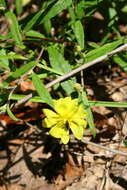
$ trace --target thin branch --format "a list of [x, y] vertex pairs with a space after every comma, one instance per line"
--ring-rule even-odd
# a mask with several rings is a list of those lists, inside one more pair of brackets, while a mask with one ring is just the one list
[[[68, 73], [63, 75], [49, 83], [44, 87], [48, 88], [51, 87], [57, 83], [58, 83], [68, 78], [81, 71], [100, 62], [114, 55], [115, 54], [120, 52], [127, 48], [127, 44], [125, 44], [121, 46], [109, 53], [94, 60], [90, 62], [86, 63], [79, 67], [73, 70]], [[33, 94], [31, 93], [24, 98], [18, 101], [15, 105], [17, 107], [22, 104], [24, 103], [33, 97]]]
[[37, 37], [33, 36], [35, 37], [30, 37], [28, 38], [32, 40], [33, 39], [40, 39], [42, 41], [46, 42], [50, 42], [57, 43], [65, 45], [74, 45], [75, 43], [76, 42], [72, 42], [68, 41], [70, 42], [65, 41], [62, 39], [51, 39], [47, 38]]
[[113, 55], [122, 51], [127, 48], [127, 44], [125, 44], [121, 46], [111, 52], [96, 59], [87, 63], [86, 63], [79, 67], [71, 71], [70, 72], [63, 75], [54, 80], [46, 85], [46, 88], [48, 88], [56, 84], [57, 83], [58, 83], [68, 78], [73, 76], [75, 74], [81, 71], [82, 70], [83, 70], [100, 62], [108, 58], [113, 56]]
[[92, 145], [97, 147], [101, 149], [108, 150], [106, 151], [112, 152], [116, 155], [118, 155], [127, 156], [127, 152], [123, 152], [116, 150], [110, 148], [102, 145], [91, 142], [83, 139], [82, 141], [83, 143]]
[[25, 97], [20, 100], [17, 101], [17, 103], [15, 103], [14, 107], [17, 108], [21, 105], [25, 103], [33, 97], [33, 93], [31, 93], [25, 96]]
[[44, 48], [41, 48], [41, 50], [36, 60], [38, 61], [41, 57], [44, 51]]
[[84, 82], [84, 74], [82, 69], [80, 73], [81, 79], [81, 85], [83, 88], [83, 90], [85, 85]]

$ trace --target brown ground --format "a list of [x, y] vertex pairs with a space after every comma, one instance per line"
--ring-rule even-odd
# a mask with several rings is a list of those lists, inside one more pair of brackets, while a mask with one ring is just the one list
[[[41, 126], [43, 115], [41, 110], [44, 105], [33, 103], [27, 103], [14, 111], [17, 117], [23, 120], [19, 122], [14, 122], [6, 114], [0, 115], [0, 190], [60, 190], [64, 189], [69, 190], [127, 190], [127, 156], [115, 155], [113, 152], [107, 151], [99, 147], [81, 142], [76, 140], [72, 137], [70, 143], [66, 146], [61, 144], [55, 139], [49, 136], [47, 132]], [[127, 127], [126, 110], [121, 108], [115, 108], [93, 107], [94, 118], [97, 130], [97, 134], [94, 139], [90, 131], [87, 127], [84, 135], [84, 139], [99, 144], [103, 145], [106, 147], [124, 152], [127, 152], [127, 148], [123, 145], [123, 140], [126, 139], [127, 131]], [[92, 72], [88, 73], [85, 82], [88, 94], [90, 99], [99, 100], [103, 100], [126, 101], [127, 83], [127, 74], [115, 65], [112, 69], [95, 67]]]

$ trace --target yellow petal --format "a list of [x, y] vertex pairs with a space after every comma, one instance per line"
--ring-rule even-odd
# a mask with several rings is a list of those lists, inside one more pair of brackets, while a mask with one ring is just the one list
[[55, 119], [51, 119], [45, 118], [42, 122], [42, 126], [48, 128], [52, 127], [57, 124], [57, 120]]
[[61, 138], [61, 141], [65, 144], [67, 144], [69, 141], [69, 135], [64, 136], [66, 135], [62, 136]]
[[54, 127], [51, 129], [50, 128], [49, 134], [56, 138], [61, 138], [63, 130], [61, 129], [63, 128], [60, 128], [56, 126]]
[[68, 118], [75, 113], [78, 107], [77, 108], [78, 104], [78, 100], [77, 99], [73, 99], [72, 101], [71, 97], [67, 97], [65, 98], [60, 98], [59, 100], [55, 100], [54, 103], [55, 107], [55, 111], [59, 114], [64, 118]]
[[73, 117], [85, 119], [83, 118], [86, 118], [87, 113], [84, 109], [82, 105], [79, 105], [79, 106], [76, 113], [73, 115]]
[[43, 109], [43, 111], [46, 117], [42, 122], [43, 127], [45, 127], [49, 128], [56, 124], [57, 123], [59, 119], [59, 115], [52, 111], [53, 110], [47, 109]]
[[51, 118], [58, 118], [58, 115], [53, 111], [49, 109], [43, 109], [43, 113], [44, 113], [46, 117]]
[[72, 122], [71, 121], [70, 125], [69, 125], [72, 131], [72, 132], [77, 139], [81, 140], [83, 138], [84, 128], [82, 125], [79, 125], [79, 126]]
[[87, 114], [87, 113], [81, 103], [78, 108], [77, 113], [83, 118], [85, 118]]
[[64, 136], [68, 136], [69, 134], [69, 132], [63, 124], [63, 128], [61, 125], [61, 127], [58, 125], [57, 125], [51, 129], [50, 130], [49, 132], [53, 137], [58, 138], [64, 138]]
[[83, 119], [75, 118], [71, 121], [69, 121], [69, 124], [73, 123], [77, 125], [78, 126], [83, 126], [83, 128], [86, 128], [87, 124], [87, 121]]

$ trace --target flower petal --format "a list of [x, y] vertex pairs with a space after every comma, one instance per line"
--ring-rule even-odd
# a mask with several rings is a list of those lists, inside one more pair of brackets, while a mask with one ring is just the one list
[[43, 109], [43, 113], [44, 113], [46, 117], [51, 118], [57, 118], [58, 116], [58, 114], [53, 111], [49, 109]]
[[77, 110], [77, 112], [74, 112], [76, 113], [72, 115], [71, 120], [72, 121], [76, 119], [85, 119], [87, 114], [87, 113], [84, 109], [82, 105], [80, 105]]
[[58, 100], [54, 100], [55, 110], [58, 114], [60, 114], [63, 118], [67, 117], [66, 118], [72, 117], [70, 116], [72, 115], [77, 111], [78, 105], [78, 101], [77, 99], [73, 99], [72, 101], [71, 97], [67, 97], [65, 98], [61, 98]]
[[72, 122], [68, 124], [71, 124], [69, 125], [72, 131], [72, 132], [77, 139], [81, 140], [83, 138], [84, 128], [82, 125], [78, 125]]
[[72, 132], [77, 139], [82, 139], [84, 131], [85, 126], [86, 128], [87, 122], [85, 119], [86, 119], [87, 113], [83, 107], [81, 103], [79, 106], [78, 101], [78, 99], [71, 99], [71, 97], [67, 97], [65, 98], [61, 98], [57, 100], [53, 100], [54, 102], [54, 111], [53, 111], [49, 109], [44, 109], [43, 111], [46, 117], [42, 122], [44, 127], [51, 128], [49, 132], [52, 136], [56, 138], [60, 138], [63, 143], [66, 144], [68, 143], [69, 139], [69, 130], [68, 130], [66, 125], [68, 125], [70, 128]]
[[49, 132], [50, 134], [51, 135], [56, 138], [61, 138], [63, 130], [61, 130], [63, 129], [56, 126], [54, 127], [52, 127], [52, 130], [51, 128]]
[[73, 123], [77, 125], [78, 126], [83, 126], [83, 128], [86, 128], [87, 124], [87, 121], [83, 119], [79, 118], [81, 119], [77, 118], [75, 118], [71, 121], [69, 121], [69, 124]]
[[65, 135], [67, 136], [62, 136], [61, 141], [65, 144], [67, 144], [69, 141], [69, 135]]
[[46, 128], [50, 128], [57, 124], [56, 118], [55, 120], [46, 118], [44, 120], [43, 118], [42, 125], [42, 126]]
[[43, 127], [45, 127], [49, 128], [55, 125], [56, 125], [56, 124], [59, 120], [59, 115], [52, 111], [53, 110], [47, 109], [43, 109], [43, 111], [46, 117], [42, 122]]
[[77, 113], [79, 114], [81, 118], [85, 118], [87, 114], [87, 113], [84, 108], [82, 104], [80, 104], [78, 108]]
[[49, 134], [56, 138], [61, 138], [62, 142], [65, 144], [67, 144], [69, 140], [69, 130], [66, 129], [66, 127], [61, 127], [57, 125], [51, 129], [50, 129], [49, 133], [51, 133]]

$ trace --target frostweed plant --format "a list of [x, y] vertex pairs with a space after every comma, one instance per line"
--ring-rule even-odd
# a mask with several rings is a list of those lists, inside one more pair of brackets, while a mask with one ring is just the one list
[[78, 103], [78, 99], [71, 99], [71, 97], [64, 97], [66, 98], [61, 98], [57, 100], [53, 100], [54, 104], [54, 111], [53, 111], [49, 109], [43, 109], [43, 111], [46, 117], [45, 118], [42, 123], [43, 125], [43, 127], [50, 128], [49, 134], [56, 138], [60, 138], [63, 143], [66, 144], [69, 142], [69, 130], [70, 128], [72, 132], [75, 137], [80, 140], [81, 138], [82, 140], [83, 136], [84, 130], [87, 124], [86, 117], [86, 112], [81, 104]]

